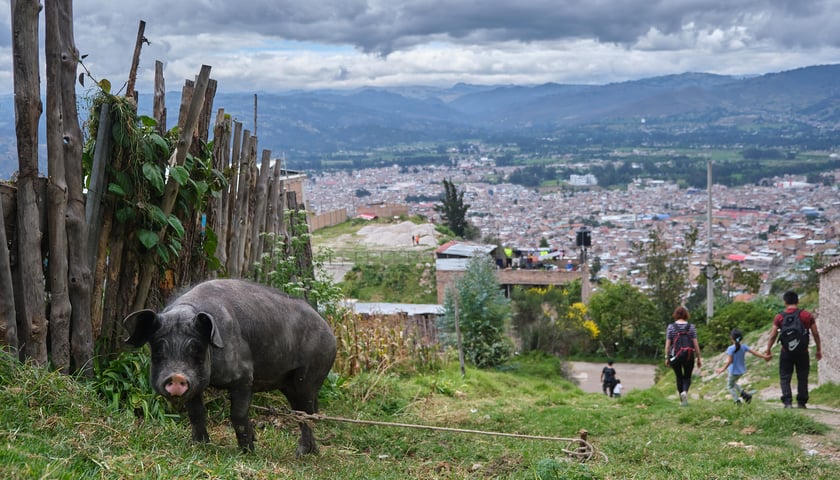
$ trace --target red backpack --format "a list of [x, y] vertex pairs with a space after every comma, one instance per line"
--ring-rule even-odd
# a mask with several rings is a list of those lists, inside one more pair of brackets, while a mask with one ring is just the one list
[[687, 361], [693, 361], [694, 351], [694, 343], [690, 334], [691, 324], [675, 324], [675, 328], [676, 334], [671, 345], [671, 350], [669, 353], [671, 363], [683, 363]]

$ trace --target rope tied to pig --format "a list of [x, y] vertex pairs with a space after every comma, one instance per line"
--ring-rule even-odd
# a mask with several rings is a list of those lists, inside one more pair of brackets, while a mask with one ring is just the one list
[[342, 417], [329, 416], [322, 414], [310, 414], [301, 411], [285, 409], [281, 410], [269, 407], [258, 407], [254, 407], [266, 411], [271, 415], [285, 418], [291, 421], [306, 424], [313, 428], [315, 421], [332, 421], [356, 424], [419, 429], [459, 433], [477, 434], [522, 439], [564, 442], [568, 445], [560, 450], [571, 458], [581, 463], [590, 462], [597, 454], [607, 463], [609, 457], [603, 452], [597, 450], [588, 440], [588, 430], [582, 429], [578, 432], [579, 438], [571, 438], [531, 435], [455, 428], [413, 424], [354, 419]]

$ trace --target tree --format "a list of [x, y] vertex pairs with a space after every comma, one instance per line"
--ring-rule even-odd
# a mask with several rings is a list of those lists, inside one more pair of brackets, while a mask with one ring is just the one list
[[672, 247], [667, 244], [658, 229], [651, 229], [647, 241], [632, 244], [632, 248], [640, 263], [645, 266], [649, 296], [656, 306], [658, 316], [664, 324], [670, 322], [672, 312], [680, 305], [689, 288], [688, 279], [688, 264], [698, 236], [698, 231], [695, 227], [684, 235], [682, 244]]
[[613, 283], [605, 280], [590, 299], [588, 306], [590, 316], [598, 327], [600, 339], [606, 354], [634, 357], [654, 356], [662, 342], [662, 324], [657, 313], [657, 307], [647, 296], [635, 287], [625, 282]]
[[708, 351], [723, 351], [730, 343], [729, 334], [733, 328], [738, 328], [745, 333], [757, 330], [767, 330], [776, 312], [782, 309], [782, 307], [773, 308], [770, 304], [738, 302], [733, 302], [720, 309], [709, 322], [708, 325], [698, 325], [698, 340], [704, 349]]
[[444, 195], [440, 205], [435, 205], [434, 210], [440, 214], [443, 221], [457, 236], [465, 238], [469, 227], [466, 217], [466, 213], [471, 205], [465, 204], [463, 199], [464, 195], [464, 191], [458, 191], [455, 184], [445, 178], [442, 183], [444, 187]]
[[735, 291], [741, 289], [754, 294], [758, 293], [762, 283], [762, 279], [760, 273], [742, 268], [738, 263], [731, 263], [720, 269], [728, 274], [724, 280], [727, 290], [727, 296], [731, 297]]
[[495, 264], [490, 256], [476, 256], [470, 259], [464, 276], [459, 279], [447, 290], [444, 303], [445, 314], [440, 323], [442, 342], [447, 345], [455, 345], [457, 341], [455, 323], [457, 317], [465, 359], [478, 367], [490, 367], [501, 364], [510, 356], [512, 349], [511, 341], [505, 334], [505, 325], [510, 316], [510, 304], [503, 294], [495, 274]]
[[513, 326], [521, 340], [521, 352], [537, 350], [548, 354], [565, 356], [576, 353], [586, 353], [591, 350], [592, 341], [598, 337], [598, 329], [593, 321], [586, 319], [586, 307], [569, 287], [558, 288], [551, 286], [545, 288], [515, 288], [512, 295], [513, 317]]
[[593, 262], [589, 268], [590, 272], [590, 279], [593, 280], [597, 279], [599, 273], [602, 268], [602, 262], [601, 257], [597, 255], [593, 257]]

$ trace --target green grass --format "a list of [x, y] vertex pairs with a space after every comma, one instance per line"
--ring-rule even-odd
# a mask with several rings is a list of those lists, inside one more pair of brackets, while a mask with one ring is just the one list
[[[840, 466], [819, 455], [807, 456], [799, 440], [802, 435], [825, 437], [830, 429], [801, 411], [779, 409], [777, 403], [757, 401], [739, 408], [708, 393], [708, 399], [692, 401], [688, 408], [680, 408], [672, 397], [672, 381], [666, 372], [656, 386], [646, 390], [634, 390], [616, 401], [599, 394], [586, 394], [561, 377], [562, 367], [558, 360], [543, 356], [521, 357], [497, 370], [468, 369], [462, 379], [457, 363], [449, 359], [442, 370], [408, 375], [395, 372], [359, 375], [340, 384], [322, 403], [321, 409], [327, 416], [554, 437], [576, 437], [579, 429], [587, 429], [591, 443], [606, 456], [583, 464], [568, 461], [563, 451], [569, 443], [381, 426], [367, 426], [329, 420], [316, 423], [321, 453], [300, 459], [294, 457], [298, 431], [287, 419], [268, 415], [263, 408], [251, 409], [258, 433], [255, 454], [240, 454], [226, 416], [226, 401], [215, 400], [210, 407], [210, 444], [192, 444], [186, 420], [138, 420], [127, 410], [111, 410], [89, 383], [16, 362], [3, 355], [0, 368], [0, 478], [215, 478], [360, 479], [449, 478], [572, 479], [630, 478], [647, 479], [698, 478], [838, 478]], [[258, 394], [254, 403], [258, 406], [283, 406], [286, 402], [278, 395]], [[702, 389], [721, 390], [723, 379], [702, 383]]]

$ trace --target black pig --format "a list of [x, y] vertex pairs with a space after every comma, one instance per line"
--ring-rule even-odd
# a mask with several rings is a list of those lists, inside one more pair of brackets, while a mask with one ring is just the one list
[[[207, 385], [228, 390], [231, 401], [230, 416], [239, 446], [246, 451], [254, 451], [254, 431], [249, 421], [249, 410], [253, 392], [279, 389], [287, 398], [292, 409], [313, 413], [318, 411], [317, 398], [320, 387], [331, 369], [336, 355], [336, 339], [329, 325], [309, 304], [268, 287], [242, 280], [222, 279], [207, 281], [196, 286], [178, 298], [159, 314], [151, 310], [142, 310], [131, 314], [123, 321], [131, 335], [125, 342], [136, 347], [149, 343], [151, 352], [151, 383], [156, 391], [174, 403], [185, 405], [192, 428], [192, 440], [200, 442], [209, 441], [206, 425], [206, 414], [202, 394]], [[301, 435], [296, 453], [300, 455], [318, 452], [311, 427], [300, 422]]]

